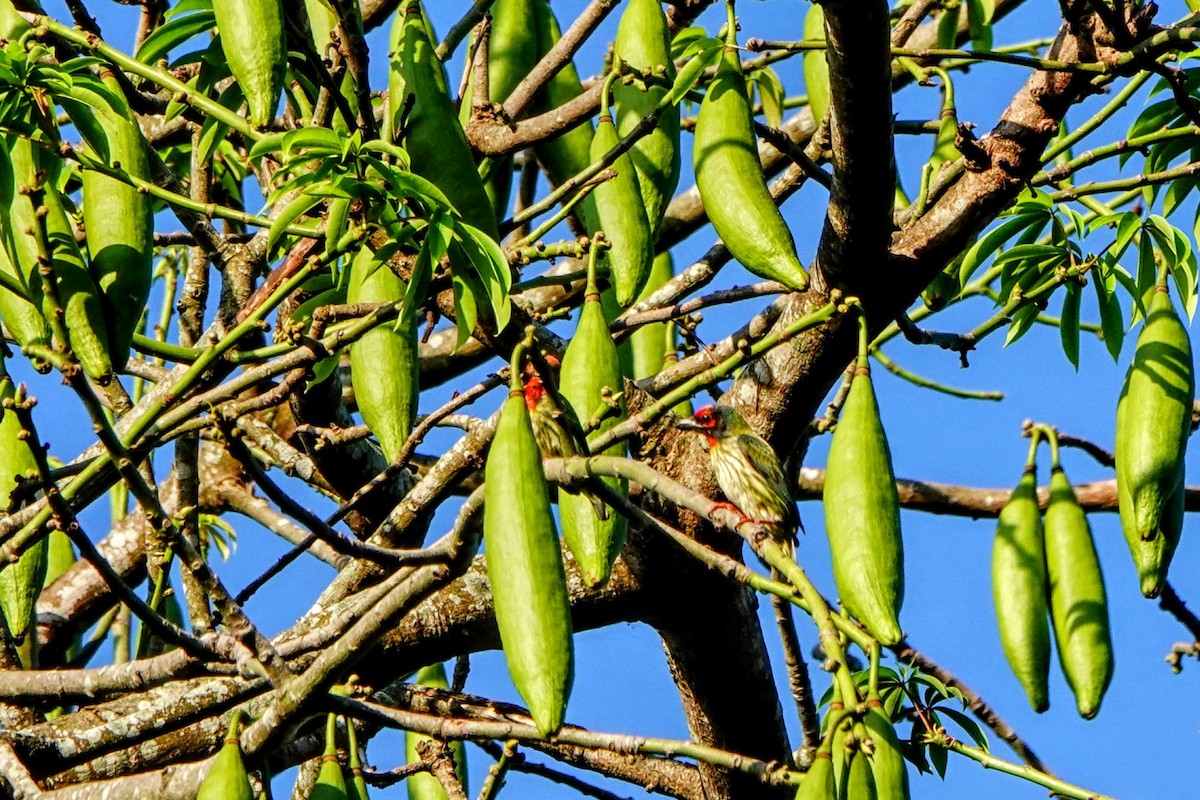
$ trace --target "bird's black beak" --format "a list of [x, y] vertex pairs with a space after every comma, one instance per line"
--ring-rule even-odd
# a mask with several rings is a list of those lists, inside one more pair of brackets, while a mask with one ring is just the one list
[[704, 432], [704, 428], [692, 418], [683, 418], [675, 423], [675, 427], [679, 429], [695, 431], [700, 432]]

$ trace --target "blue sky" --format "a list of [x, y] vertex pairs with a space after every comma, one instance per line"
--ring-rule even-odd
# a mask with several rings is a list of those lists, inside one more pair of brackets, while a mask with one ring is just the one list
[[[1051, 672], [1051, 710], [1034, 715], [1001, 655], [992, 604], [989, 563], [994, 522], [904, 512], [907, 593], [902, 619], [912, 644], [948, 668], [981, 694], [1015, 727], [1060, 777], [1101, 793], [1130, 800], [1191, 795], [1199, 777], [1200, 663], [1186, 661], [1183, 674], [1174, 676], [1162, 658], [1186, 631], [1140, 593], [1115, 514], [1092, 514], [1091, 521], [1108, 588], [1116, 661], [1115, 677], [1097, 720], [1082, 722], [1056, 665]], [[953, 353], [895, 342], [886, 351], [905, 368], [956, 386], [1001, 390], [1007, 397], [1000, 403], [961, 400], [915, 387], [877, 368], [873, 372], [898, 476], [990, 487], [1012, 487], [1020, 475], [1027, 444], [1019, 435], [1022, 420], [1036, 419], [1111, 448], [1116, 399], [1132, 350], [1132, 337], [1116, 365], [1098, 339], [1084, 335], [1078, 373], [1063, 356], [1057, 329], [1038, 327], [1007, 349], [1001, 332], [983, 342], [964, 371]], [[601, 730], [686, 739], [687, 731], [657, 637], [645, 626], [623, 625], [577, 635], [577, 677], [567, 721]], [[913, 776], [913, 796], [933, 800], [964, 797], [1037, 798], [1046, 793], [1035, 785], [986, 770], [965, 759], [952, 759], [946, 784], [935, 776]], [[978, 67], [957, 83], [959, 116], [987, 132], [1027, 73], [1019, 67]], [[299, 564], [247, 607], [269, 632], [287, 627], [332, 574], [324, 565]], [[43, 396], [43, 434], [59, 457], [70, 458], [90, 440], [87, 423], [68, 414], [52, 378], [34, 380], [34, 392]], [[798, 38], [806, 2], [743, 2], [738, 5], [745, 37]], [[231, 519], [239, 531], [239, 552], [221, 571], [228, 585], [240, 588], [284, 548], [276, 540], [243, 520]], [[803, 261], [811, 260], [824, 210], [824, 190], [811, 184], [783, 206]], [[826, 594], [835, 595], [819, 502], [800, 505], [808, 533], [799, 546], [799, 560]], [[996, 27], [996, 45], [1054, 35], [1057, 4], [1032, 2]], [[498, 652], [473, 655], [468, 692], [517, 701]], [[1171, 577], [1182, 597], [1200, 604], [1200, 550], [1189, 518]], [[914, 87], [899, 93], [895, 109], [900, 119], [935, 119], [941, 99], [938, 89]], [[966, 331], [994, 313], [989, 300], [958, 305], [936, 319], [939, 330]], [[911, 192], [930, 145], [929, 138], [899, 137], [897, 145], [904, 184]], [[111, 41], [126, 48], [132, 36], [128, 9], [97, 2], [93, 8]], [[617, 24], [615, 12], [579, 57], [581, 75], [595, 74]], [[511, 774], [509, 795], [553, 798], [577, 796], [540, 779]], [[1085, 454], [1067, 450], [1063, 465], [1075, 483], [1112, 477]], [[384, 734], [371, 746], [371, 762], [382, 770], [403, 763], [399, 736]], [[711, 341], [734, 328], [750, 309], [708, 311], [702, 333]], [[465, 0], [430, 3], [434, 24], [441, 33], [471, 4]], [[715, 237], [704, 230], [675, 249], [676, 264], [684, 265], [707, 249]], [[1105, 143], [1117, 138], [1146, 99], [1143, 91], [1119, 119], [1090, 141]], [[798, 59], [778, 68], [790, 95], [802, 93]], [[94, 538], [104, 530], [105, 503], [98, 503], [85, 519]], [[490, 759], [471, 748], [472, 788], [477, 788]], [[751, 278], [734, 265], [722, 273], [721, 286], [748, 282]], [[823, 466], [828, 437], [815, 442], [805, 463]], [[1185, 12], [1183, 2], [1166, 0], [1159, 18], [1170, 21]], [[565, 21], [586, 3], [555, 1], [554, 8]], [[712, 8], [699, 21], [715, 33], [724, 12]], [[800, 618], [800, 637], [807, 649], [815, 640], [814, 629]], [[775, 640], [769, 605], [761, 604], [768, 641]], [[1106, 99], [1093, 98], [1071, 117], [1078, 121]], [[1190, 231], [1194, 203], [1188, 203], [1177, 225]], [[611, 786], [622, 797], [647, 797], [635, 787]], [[423, 412], [435, 408], [447, 387], [422, 402]], [[422, 450], [433, 453], [450, 439], [433, 438]], [[1195, 483], [1196, 451], [1188, 457], [1188, 473]], [[501, 398], [496, 394], [477, 410], [486, 414]], [[1084, 302], [1084, 319], [1095, 320], [1094, 306]], [[1013, 757], [993, 736], [994, 752]], [[371, 42], [385, 52], [379, 30]], [[46, 4], [63, 19], [60, 2]], [[329, 504], [313, 499], [312, 507], [324, 511]], [[377, 796], [401, 796], [399, 787]], [[376, 84], [382, 58], [375, 59]]]

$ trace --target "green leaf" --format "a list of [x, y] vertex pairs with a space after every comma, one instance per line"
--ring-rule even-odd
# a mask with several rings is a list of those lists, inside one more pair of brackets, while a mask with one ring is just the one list
[[782, 123], [783, 107], [786, 95], [783, 85], [775, 71], [766, 66], [753, 73], [763, 109], [764, 118], [768, 126], [778, 128]]
[[360, 149], [365, 152], [377, 153], [394, 158], [399, 166], [408, 169], [410, 164], [409, 154], [399, 146], [377, 139], [363, 143]]
[[1101, 327], [1106, 348], [1115, 361], [1118, 359], [1123, 343], [1125, 332], [1124, 321], [1119, 301], [1115, 293], [1118, 266], [1115, 270], [1106, 257], [1101, 262], [1094, 271], [1092, 283], [1098, 302]]
[[1078, 283], [1067, 283], [1061, 314], [1060, 333], [1064, 353], [1077, 372], [1079, 367], [1079, 355], [1080, 339], [1079, 334], [1081, 287]]
[[308, 127], [289, 132], [284, 136], [283, 149], [284, 158], [290, 158], [299, 150], [336, 155], [342, 155], [342, 137], [333, 129], [317, 127]]
[[264, 136], [253, 144], [248, 154], [250, 159], [255, 160], [260, 158], [265, 155], [283, 151], [285, 139], [292, 133], [289, 131], [285, 132], [271, 133]]
[[473, 267], [481, 282], [496, 321], [497, 331], [501, 330], [508, 324], [511, 314], [511, 307], [508, 294], [511, 288], [511, 272], [507, 259], [499, 245], [483, 232], [459, 220], [457, 224], [458, 232], [457, 241]]
[[[1126, 138], [1133, 139], [1152, 133], [1158, 132], [1164, 128], [1169, 127], [1168, 122], [1179, 117], [1181, 112], [1174, 97], [1155, 103], [1149, 106], [1141, 113], [1128, 130]], [[1122, 155], [1121, 163], [1132, 154], [1137, 151], [1132, 151]]]
[[956, 48], [958, 28], [961, 17], [961, 6], [944, 9], [939, 18], [937, 30], [937, 47], [941, 49], [951, 49]]
[[960, 711], [943, 706], [942, 705], [938, 711], [954, 720], [971, 738], [979, 749], [988, 752], [989, 746], [987, 738], [982, 728], [976, 720]]
[[966, 3], [969, 31], [973, 49], [980, 51], [990, 51], [992, 47], [992, 29], [991, 22], [994, 8], [982, 0], [967, 0]]
[[456, 343], [456, 349], [461, 348], [471, 337], [478, 320], [478, 313], [477, 294], [485, 294], [483, 289], [470, 273], [466, 273], [460, 270], [452, 270], [451, 277], [458, 336]]
[[716, 64], [722, 54], [725, 44], [713, 38], [709, 43], [687, 62], [678, 72], [675, 80], [670, 90], [664, 98], [670, 104], [677, 105], [695, 86], [706, 69]]
[[1145, 233], [1145, 227], [1139, 239], [1138, 247], [1137, 294], [1139, 301], [1133, 310], [1133, 317], [1132, 322], [1136, 323], [1142, 312], [1146, 308], [1157, 281], [1157, 267], [1152, 238]]
[[676, 61], [686, 58], [693, 53], [703, 49], [707, 46], [705, 41], [715, 41], [708, 34], [706, 28], [699, 26], [693, 26], [683, 29], [676, 33], [671, 42], [671, 58]]
[[947, 766], [948, 752], [946, 749], [939, 745], [931, 743], [928, 747], [928, 752], [929, 760], [939, 776], [944, 780]]
[[285, 229], [297, 219], [306, 214], [322, 201], [322, 197], [305, 194], [299, 195], [290, 202], [273, 219], [268, 233], [267, 252], [271, 253], [279, 240], [285, 234]]
[[215, 27], [215, 15], [211, 9], [190, 14], [179, 14], [177, 6], [176, 14], [149, 35], [138, 50], [135, 58], [143, 63], [154, 64], [184, 42]]
[[1006, 242], [1021, 231], [1046, 220], [1044, 215], [1040, 212], [1035, 214], [1024, 214], [1008, 220], [986, 234], [967, 251], [960, 266], [959, 276], [961, 285], [965, 286], [981, 264], [990, 257]]
[[1120, 259], [1142, 225], [1142, 218], [1138, 214], [1131, 212], [1126, 212], [1121, 215], [1117, 228], [1117, 236], [1109, 250], [1115, 261]]
[[1035, 304], [1030, 303], [1019, 308], [1013, 315], [1013, 321], [1009, 329], [1004, 345], [1006, 347], [1020, 339], [1034, 324], [1040, 311]]
[[994, 260], [997, 266], [1017, 262], [1036, 262], [1050, 258], [1061, 258], [1064, 254], [1064, 249], [1061, 245], [1047, 244], [1019, 244], [1006, 250]]
[[1200, 181], [1200, 176], [1187, 176], [1172, 181], [1168, 186], [1163, 198], [1162, 213], [1169, 217], [1197, 186]]

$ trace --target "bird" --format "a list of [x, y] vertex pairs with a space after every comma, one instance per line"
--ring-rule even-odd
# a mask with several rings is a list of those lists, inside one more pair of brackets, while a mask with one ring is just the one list
[[743, 517], [742, 521], [764, 525], [790, 558], [794, 552], [797, 530], [802, 528], [800, 517], [784, 476], [779, 460], [771, 446], [753, 431], [748, 424], [734, 408], [719, 404], [703, 406], [690, 418], [685, 418], [676, 423], [677, 428], [703, 433], [709, 446], [711, 467], [719, 487], [730, 503]]
[[[531, 370], [524, 380], [523, 393], [534, 437], [544, 458], [577, 456], [588, 452], [582, 428], [570, 407], [559, 404], [551, 394], [537, 373]], [[609, 516], [608, 508], [603, 501], [593, 495], [589, 495], [598, 520], [607, 520]], [[567, 490], [573, 494], [577, 490]]]
[[[535, 438], [544, 458], [577, 456], [581, 451], [577, 437], [583, 435], [569, 408], [564, 409], [550, 393], [540, 377], [535, 373], [531, 373], [526, 378], [523, 389], [525, 401]], [[576, 434], [572, 435], [571, 428], [577, 429]]]

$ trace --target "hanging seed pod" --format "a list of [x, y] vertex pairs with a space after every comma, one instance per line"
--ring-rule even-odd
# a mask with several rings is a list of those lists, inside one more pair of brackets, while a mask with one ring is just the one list
[[[616, 173], [614, 177], [598, 185], [592, 193], [598, 224], [610, 246], [605, 255], [610, 267], [610, 278], [617, 302], [622, 308], [630, 305], [648, 280], [654, 257], [651, 229], [646, 214], [633, 165], [627, 152], [613, 162], [612, 167]], [[596, 162], [619, 143], [619, 137], [609, 111], [606, 92], [592, 144], [591, 160]]]
[[[42, 290], [44, 284], [38, 265], [43, 253], [48, 258], [71, 346], [86, 374], [98, 380], [107, 379], [113, 370], [109, 354], [109, 338], [97, 287], [88, 270], [78, 246], [59, 193], [55, 187], [60, 161], [28, 138], [14, 133], [4, 137], [9, 159], [1, 162], [12, 167], [11, 181], [7, 175], [1, 181], [0, 208], [8, 208], [8, 216], [0, 215], [0, 230], [3, 234], [8, 258], [31, 291], [35, 282], [43, 316], [48, 318], [57, 311]], [[31, 191], [39, 185], [45, 213], [40, 216], [36, 212]]]
[[[563, 134], [535, 145], [534, 152], [553, 186], [560, 186], [592, 163], [591, 150], [593, 127], [590, 120], [586, 120]], [[559, 108], [584, 92], [574, 62], [568, 62], [548, 80], [534, 104], [534, 112], [540, 114]], [[539, 58], [545, 55], [561, 36], [558, 22], [547, 0], [536, 0], [532, 21], [537, 37]], [[589, 196], [574, 207], [582, 230], [590, 232], [600, 227], [596, 220], [593, 198]]]
[[896, 644], [903, 636], [898, 619], [904, 588], [903, 557], [898, 498], [890, 454], [864, 354], [859, 363], [832, 439], [827, 463], [823, 502], [835, 578], [842, 604], [882, 645]]
[[808, 287], [808, 276], [796, 254], [793, 238], [766, 185], [757, 153], [750, 102], [735, 39], [736, 25], [729, 5], [728, 44], [703, 101], [696, 121], [693, 153], [696, 184], [706, 211], [714, 228], [735, 259], [751, 272], [766, 279], [777, 280], [796, 292]]
[[[444, 800], [447, 796], [440, 782], [430, 772], [421, 772], [411, 776], [405, 781], [409, 800]], [[415, 682], [420, 685], [445, 690], [450, 688], [444, 667], [441, 662], [421, 668], [415, 676]], [[462, 741], [454, 740], [447, 743], [455, 763], [455, 773], [462, 786], [467, 787], [467, 770], [466, 751]], [[405, 757], [408, 762], [420, 761], [418, 745], [429, 737], [408, 730], [405, 735]]]
[[[0, 570], [0, 607], [10, 640], [19, 647], [24, 644], [36, 618], [36, 601], [45, 583], [47, 567], [48, 537], [43, 537], [24, 552], [15, 563], [9, 563]], [[0, 358], [0, 509], [8, 508], [19, 477], [31, 477], [37, 475], [37, 463], [28, 443], [22, 435], [23, 431], [14, 409], [3, 407], [3, 402], [16, 397], [15, 387]], [[25, 659], [25, 667], [34, 668], [31, 659]]]
[[[411, 432], [417, 409], [419, 368], [417, 322], [412, 314], [402, 313], [399, 320], [383, 323], [365, 334], [350, 347], [350, 362], [356, 402], [366, 424], [378, 440], [384, 455], [390, 462], [396, 457]], [[404, 298], [406, 284], [367, 246], [363, 246], [348, 268], [347, 303], [398, 302]]]
[[47, 538], [48, 545], [47, 568], [43, 588], [49, 586], [79, 560], [68, 535], [62, 531], [57, 529], [50, 532]]
[[1167, 508], [1183, 499], [1175, 497], [1177, 486], [1181, 483], [1186, 445], [1190, 430], [1195, 385], [1189, 334], [1176, 312], [1164, 283], [1155, 289], [1147, 310], [1147, 316], [1118, 402], [1115, 444], [1115, 462], [1122, 529], [1137, 567], [1142, 594], [1153, 599], [1160, 593], [1180, 532], [1182, 517]]
[[325, 746], [320, 767], [315, 784], [309, 796], [309, 800], [347, 800], [347, 794], [346, 785], [342, 770], [338, 760], [336, 741], [336, 724], [337, 718], [335, 714], [329, 713], [327, 717], [325, 740]]
[[[153, 217], [150, 196], [125, 182], [93, 170], [82, 170], [82, 209], [91, 274], [99, 288], [108, 331], [111, 357], [118, 366], [124, 365], [148, 298], [153, 278]], [[141, 130], [114, 77], [106, 73], [102, 84], [75, 83], [71, 89], [71, 100], [63, 99], [62, 105], [87, 142], [93, 156], [135, 178], [149, 181], [150, 167]]]
[[1057, 463], [1053, 466], [1050, 482], [1050, 497], [1044, 521], [1050, 611], [1063, 672], [1075, 696], [1079, 713], [1087, 720], [1098, 714], [1102, 699], [1112, 677], [1113, 661], [1105, 587], [1089, 524], [1070, 483]]
[[[623, 380], [617, 350], [608, 328], [595, 281], [594, 258], [589, 266], [587, 292], [575, 333], [563, 356], [560, 374], [561, 393], [584, 425], [604, 404], [604, 393], [606, 389], [615, 397], [623, 391]], [[624, 515], [610, 511], [603, 520], [598, 514], [592, 499], [585, 495], [559, 492], [559, 505], [563, 538], [579, 566], [585, 581], [591, 587], [603, 586], [608, 580], [614, 563], [625, 541], [628, 525]], [[622, 400], [619, 412], [607, 415], [597, 428], [598, 432], [606, 431], [625, 418]], [[618, 492], [627, 495], [627, 483], [624, 479], [602, 478], [604, 482]], [[603, 455], [624, 456], [627, 451], [623, 442], [604, 451]]]
[[355, 725], [352, 720], [347, 719], [347, 725], [348, 743], [347, 800], [369, 800], [368, 788], [364, 778], [363, 767], [360, 755]]
[[836, 793], [833, 764], [829, 750], [818, 750], [814, 759], [796, 792], [793, 800], [834, 800]]
[[[332, 44], [339, 21], [338, 15], [331, 4], [332, 0], [304, 0], [305, 9], [314, 48], [318, 56], [325, 61], [329, 58], [329, 49]], [[348, 68], [342, 76], [338, 91], [346, 100], [350, 109], [356, 109], [357, 103], [355, 81], [352, 73]], [[346, 120], [341, 109], [336, 105], [330, 122], [337, 130], [348, 131], [358, 120]], [[361, 27], [361, 20], [357, 18], [358, 9], [357, 5], [349, 4], [343, 8], [357, 15], [351, 24]]]
[[839, 798], [846, 800], [876, 800], [879, 796], [868, 756], [860, 749], [854, 754], [849, 763], [848, 772], [848, 778], [843, 793], [839, 793]]
[[1024, 473], [1008, 502], [1001, 511], [994, 541], [992, 564], [993, 597], [1003, 650], [1013, 673], [1024, 689], [1034, 710], [1040, 713], [1048, 709], [1048, 676], [1050, 660], [1050, 636], [1048, 620], [1046, 558], [1042, 519], [1038, 503], [1034, 454], [1037, 444], [1035, 437]]
[[[845, 713], [839, 720], [834, 728], [829, 734], [831, 750], [831, 766], [838, 797], [844, 796], [848, 782], [850, 762], [859, 749], [859, 742], [854, 733], [854, 717], [852, 713]], [[831, 714], [836, 707], [831, 703]], [[842, 704], [836, 703], [839, 710]]]
[[867, 699], [867, 712], [862, 721], [872, 744], [872, 751], [868, 759], [876, 795], [882, 800], [908, 800], [910, 792], [906, 765], [892, 721], [884, 709], [878, 695]]
[[239, 728], [242, 714], [241, 710], [236, 710], [232, 718], [223, 745], [210, 767], [199, 788], [196, 800], [253, 800], [254, 797], [247, 770], [244, 763], [239, 740]]
[[485, 465], [484, 535], [486, 560], [497, 622], [510, 675], [542, 736], [551, 734], [562, 725], [573, 676], [572, 628], [566, 582], [541, 462], [541, 454], [531, 426], [520, 381], [520, 364], [513, 364], [509, 397], [503, 408]]
[[232, 73], [241, 88], [249, 106], [251, 124], [259, 128], [268, 124], [273, 118], [283, 86], [287, 52], [284, 37], [284, 15], [281, 0], [212, 0], [212, 6], [221, 38], [222, 50]]
[[[42, 312], [43, 298], [43, 284], [37, 270], [36, 259], [19, 259], [14, 261], [11, 254], [17, 251], [7, 244], [0, 248], [0, 270], [22, 289], [20, 295], [5, 288], [0, 288], [0, 318], [8, 332], [20, 346], [49, 346], [51, 338], [50, 328]], [[16, 232], [10, 222], [14, 218], [14, 206], [23, 198], [15, 193], [16, 177], [9, 153], [15, 145], [15, 135], [1, 139], [0, 156], [0, 208], [6, 213], [0, 214], [0, 230], [6, 238]], [[48, 363], [37, 361], [34, 366], [43, 372], [49, 369]], [[0, 0], [0, 8], [10, 7]], [[24, 150], [18, 154], [24, 157]]]
[[[26, 31], [30, 28], [30, 23], [19, 13], [11, 0], [0, 0], [0, 38], [11, 41], [16, 41]], [[32, 10], [39, 14], [44, 12], [35, 0], [28, 0], [21, 5], [25, 10]]]
[[[663, 322], [649, 324], [638, 327], [618, 347], [623, 371], [636, 381], [655, 375], [662, 369], [668, 355], [674, 355], [674, 332], [668, 329], [670, 323]], [[633, 304], [643, 301], [674, 276], [673, 258], [669, 252], [662, 252], [654, 258], [648, 280]]]
[[[540, 57], [536, 28], [531, 23], [537, 13], [536, 6], [545, 0], [495, 0], [489, 10], [491, 17], [488, 58], [489, 97], [493, 105], [502, 104], [521, 81], [533, 69]], [[497, 218], [503, 218], [508, 212], [513, 172], [513, 156], [488, 158], [480, 167], [486, 190]], [[460, 101], [459, 118], [465, 130], [473, 114], [475, 76], [472, 72]], [[474, 37], [472, 36], [468, 54], [474, 50]]]
[[[819, 125], [829, 109], [829, 70], [825, 49], [804, 51], [803, 60], [804, 83], [814, 124]], [[826, 41], [824, 12], [822, 6], [812, 2], [805, 17], [803, 29], [803, 38], [808, 41]]]
[[[615, 57], [631, 68], [661, 76], [667, 85], [653, 84], [643, 86], [618, 82], [613, 89], [617, 130], [621, 139], [629, 134], [645, 116], [654, 111], [667, 93], [676, 76], [666, 18], [660, 0], [630, 0], [620, 19], [614, 45]], [[656, 240], [669, 202], [677, 188], [680, 170], [680, 124], [678, 107], [663, 110], [655, 130], [634, 143], [628, 155], [635, 170], [645, 212], [651, 228], [651, 241]]]
[[386, 123], [392, 139], [408, 152], [412, 172], [430, 181], [442, 191], [465, 221], [495, 239], [499, 236], [493, 209], [476, 170], [472, 153], [448, 92], [442, 65], [436, 56], [429, 25], [419, 0], [404, 0], [392, 28], [389, 67], [388, 105]]

